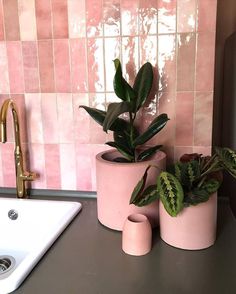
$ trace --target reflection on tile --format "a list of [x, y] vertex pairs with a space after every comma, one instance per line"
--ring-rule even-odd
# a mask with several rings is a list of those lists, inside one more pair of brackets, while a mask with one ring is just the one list
[[113, 81], [115, 72], [115, 68], [113, 60], [117, 58], [121, 59], [120, 58], [120, 38], [106, 38], [105, 41], [105, 65], [106, 85], [106, 91], [113, 91]]
[[37, 29], [37, 33], [38, 39], [51, 39], [52, 37], [52, 28], [51, 9], [51, 5], [50, 1], [46, 0], [35, 0], [35, 9], [36, 17]]
[[104, 91], [104, 69], [103, 48], [103, 40], [101, 39], [88, 39], [87, 43], [88, 49], [88, 76], [89, 88], [89, 92], [99, 92]]
[[68, 19], [67, 4], [67, 0], [51, 0], [53, 21], [53, 37], [56, 38], [68, 38]]
[[140, 0], [139, 3], [139, 26], [140, 34], [146, 35], [147, 34], [156, 34], [157, 32], [157, 1], [155, 0], [150, 0], [148, 1], [144, 0]]
[[60, 154], [59, 145], [57, 144], [45, 144], [45, 172], [47, 188], [50, 189], [61, 189], [60, 160]]
[[130, 85], [133, 85], [135, 78], [139, 68], [139, 56], [138, 37], [123, 37], [122, 40], [122, 65], [123, 75], [124, 77]]
[[178, 14], [177, 23], [177, 31], [180, 32], [193, 32], [195, 31], [196, 21], [196, 13], [195, 15], [196, 9], [196, 1], [198, 0], [178, 0], [177, 3], [177, 16]]
[[87, 36], [89, 37], [93, 37], [102, 36], [103, 34], [103, 28], [102, 24], [103, 16], [103, 11], [102, 0], [87, 0], [86, 3], [86, 16], [87, 32]]
[[45, 151], [44, 144], [37, 144], [31, 143], [33, 144], [29, 144], [29, 155], [30, 161], [29, 159], [30, 165], [30, 169], [35, 172], [39, 175], [39, 178], [31, 183], [32, 188], [43, 189], [46, 185], [45, 165]]
[[196, 36], [193, 32], [193, 34], [179, 34], [178, 37], [178, 47], [177, 68], [177, 90], [180, 91], [193, 91], [194, 89], [195, 67], [195, 52]]
[[159, 91], [171, 91], [171, 92], [176, 90], [176, 36], [174, 35], [159, 35], [158, 42], [158, 61], [159, 83]]
[[194, 146], [211, 146], [212, 125], [213, 109], [213, 93], [211, 92], [197, 92], [196, 95], [195, 99], [194, 112]]
[[177, 92], [176, 103], [176, 131], [175, 146], [192, 146], [193, 144], [193, 123], [194, 101], [194, 93], [192, 92], [179, 92], [178, 94]]
[[39, 75], [38, 62], [37, 45], [35, 41], [24, 41], [26, 42], [22, 42], [22, 52], [23, 58], [24, 76], [25, 88], [25, 92], [29, 93], [36, 92], [40, 92], [39, 87]]
[[138, 30], [138, 10], [139, 0], [132, 0], [134, 1], [126, 0], [121, 0], [121, 12], [122, 30], [122, 34], [123, 36], [130, 35], [132, 36], [137, 34]]
[[120, 0], [103, 0], [103, 13], [104, 31], [104, 35], [107, 36], [116, 36], [120, 34], [120, 17], [121, 19], [120, 12]]
[[197, 40], [197, 44], [196, 67], [196, 90], [199, 91], [213, 91], [214, 77], [214, 73], [215, 51], [215, 33], [213, 32], [207, 32], [205, 33], [198, 33]]
[[64, 190], [76, 190], [76, 157], [75, 148], [74, 144], [60, 144], [60, 163], [61, 183], [61, 189]]
[[141, 36], [139, 41], [140, 43], [140, 65], [141, 65], [148, 61], [154, 66], [157, 64], [157, 36]]
[[4, 187], [15, 187], [16, 185], [15, 175], [14, 156], [14, 143], [10, 143], [6, 142], [5, 144], [1, 144], [2, 163], [3, 169], [3, 177]]
[[20, 36], [22, 41], [29, 41], [36, 40], [37, 33], [36, 32], [36, 26], [35, 7], [35, 3], [34, 1], [22, 0], [18, 0], [19, 19], [20, 25]]
[[81, 1], [73, 0], [68, 0], [68, 11], [69, 31], [69, 37], [72, 38], [85, 37], [86, 33], [85, 14], [85, 0], [79, 0]]
[[3, 9], [2, 0], [0, 0], [0, 41], [4, 40], [5, 38], [4, 26], [4, 22]]
[[175, 33], [176, 29], [176, 0], [159, 0], [158, 3], [158, 32], [159, 34], [170, 33]]

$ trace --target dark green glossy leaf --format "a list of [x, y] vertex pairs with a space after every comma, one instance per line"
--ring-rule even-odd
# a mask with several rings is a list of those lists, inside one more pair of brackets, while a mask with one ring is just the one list
[[217, 180], [213, 178], [212, 178], [203, 183], [203, 186], [202, 184], [201, 189], [202, 189], [207, 191], [207, 193], [211, 194], [217, 191], [219, 188], [221, 184], [222, 183]]
[[148, 159], [153, 155], [154, 155], [156, 151], [160, 149], [163, 146], [161, 145], [158, 145], [151, 147], [147, 149], [140, 153], [137, 159], [137, 161], [143, 161]]
[[146, 183], [148, 172], [148, 171], [151, 167], [152, 166], [148, 166], [145, 171], [142, 177], [135, 187], [132, 193], [130, 201], [130, 204], [134, 204], [138, 203], [140, 198], [142, 197], [142, 193], [144, 190]]
[[236, 152], [233, 150], [229, 148], [222, 148], [216, 147], [215, 149], [216, 153], [218, 156], [220, 160], [220, 162], [224, 169], [235, 178], [236, 178]]
[[106, 144], [117, 149], [123, 156], [131, 162], [135, 161], [134, 160], [134, 156], [126, 146], [120, 145], [115, 142], [108, 141], [110, 142], [106, 142]]
[[151, 90], [153, 81], [153, 70], [152, 65], [148, 62], [141, 67], [135, 79], [134, 85], [133, 87], [135, 91], [137, 94], [137, 98], [135, 104], [136, 111], [144, 104]]
[[[79, 106], [84, 109], [85, 109], [88, 113], [96, 122], [102, 126], [106, 116], [107, 112], [86, 106]], [[129, 128], [129, 126], [128, 122], [123, 119], [119, 118], [117, 118], [110, 127], [110, 130], [119, 132], [120, 131], [124, 131], [124, 130]]]
[[116, 120], [120, 114], [121, 115], [122, 113], [129, 112], [130, 110], [130, 103], [126, 102], [123, 102], [119, 103], [113, 103], [109, 104], [107, 112], [105, 119], [103, 123], [103, 130], [107, 132]]
[[140, 207], [145, 206], [150, 204], [158, 199], [159, 199], [159, 194], [156, 185], [150, 185], [144, 190], [141, 197], [135, 203], [135, 205]]
[[160, 197], [161, 200], [165, 208], [169, 215], [173, 216], [177, 216], [178, 213], [182, 210], [183, 206], [183, 202], [184, 194], [183, 189], [180, 183], [177, 178], [173, 175], [167, 172], [161, 172], [157, 179], [157, 187]]
[[134, 140], [134, 146], [136, 146], [141, 145], [145, 143], [149, 140], [161, 130], [166, 124], [169, 119], [167, 115], [168, 114], [161, 114], [153, 120], [146, 131]]
[[210, 193], [209, 193], [204, 189], [195, 187], [192, 191], [185, 195], [184, 201], [184, 205], [187, 206], [192, 205], [196, 205], [200, 203], [208, 201], [209, 197], [210, 197]]
[[121, 64], [118, 58], [114, 60], [114, 66], [115, 64], [116, 71], [113, 82], [114, 90], [116, 94], [121, 100], [129, 102], [134, 100], [136, 94], [132, 87], [126, 82], [122, 75], [122, 71]]

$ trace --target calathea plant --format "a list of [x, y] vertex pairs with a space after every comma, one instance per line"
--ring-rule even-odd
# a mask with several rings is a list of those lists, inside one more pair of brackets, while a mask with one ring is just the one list
[[157, 199], [161, 200], [167, 212], [172, 216], [177, 216], [180, 211], [185, 207], [192, 205], [196, 205], [203, 202], [207, 201], [212, 194], [218, 190], [223, 180], [222, 171], [226, 171], [236, 179], [236, 152], [228, 148], [215, 148], [215, 154], [212, 156], [203, 156], [197, 153], [191, 154], [184, 154], [179, 161], [167, 168], [167, 170], [160, 173], [157, 178], [157, 184], [145, 187], [149, 169], [154, 167], [148, 166], [143, 176], [136, 186], [133, 192], [130, 200], [130, 204], [134, 204], [138, 206], [144, 206]]
[[[130, 162], [143, 161], [152, 156], [157, 150], [161, 148], [161, 145], [153, 146], [140, 149], [141, 146], [147, 142], [163, 128], [169, 119], [166, 114], [161, 114], [155, 118], [144, 132], [140, 134], [135, 123], [138, 112], [147, 100], [151, 90], [153, 82], [153, 70], [152, 65], [148, 62], [143, 65], [138, 72], [133, 86], [130, 86], [127, 81], [123, 78], [121, 64], [119, 60], [115, 58], [114, 63], [116, 72], [115, 73], [113, 84], [115, 93], [122, 101], [118, 103], [110, 103], [108, 106], [107, 111], [97, 109], [86, 106], [82, 106], [95, 121], [102, 126], [104, 131], [107, 132], [108, 130], [113, 131], [113, 135], [114, 141], [105, 142], [106, 144], [117, 149], [123, 156], [116, 159], [116, 161]], [[128, 120], [120, 117], [123, 113], [128, 113]]]

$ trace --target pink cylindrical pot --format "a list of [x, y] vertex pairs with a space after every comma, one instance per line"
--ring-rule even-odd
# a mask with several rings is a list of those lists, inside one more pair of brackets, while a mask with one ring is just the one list
[[132, 255], [139, 256], [147, 254], [151, 249], [152, 241], [152, 229], [150, 223], [145, 215], [139, 214], [133, 214], [129, 216], [128, 217], [124, 224], [122, 235], [122, 248], [125, 253]]
[[103, 151], [96, 156], [96, 169], [97, 191], [97, 198], [98, 220], [104, 225], [112, 229], [122, 231], [124, 222], [129, 215], [135, 213], [143, 214], [147, 216], [153, 227], [157, 226], [159, 218], [158, 215], [159, 204], [158, 200], [147, 206], [139, 207], [129, 203], [133, 189], [143, 175], [148, 165], [157, 165], [159, 169], [153, 168], [150, 169], [148, 175], [147, 185], [155, 184], [157, 176], [160, 172], [165, 169], [166, 161], [166, 156], [164, 152], [159, 151], [153, 159], [144, 162], [126, 163], [113, 162], [112, 159], [120, 156], [120, 153], [115, 150]]
[[217, 195], [218, 194], [214, 193], [207, 202], [203, 202], [195, 206], [190, 206], [185, 208], [175, 217], [170, 216], [166, 211], [162, 203], [160, 203], [159, 211], [160, 219], [160, 231], [161, 239], [168, 244], [178, 248], [190, 250], [196, 250], [208, 248], [214, 244], [216, 237], [217, 211]]

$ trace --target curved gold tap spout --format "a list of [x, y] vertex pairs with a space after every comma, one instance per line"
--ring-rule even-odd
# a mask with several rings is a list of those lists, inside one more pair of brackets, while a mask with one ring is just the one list
[[16, 104], [10, 99], [6, 99], [8, 100], [5, 100], [1, 108], [0, 113], [0, 142], [5, 143], [7, 140], [7, 125], [6, 121], [8, 110], [9, 106], [10, 107], [12, 112], [13, 118], [14, 131], [15, 145], [15, 149], [14, 153], [15, 157], [16, 183], [17, 197], [20, 198], [27, 198], [25, 183], [25, 181], [31, 181], [35, 179], [36, 178], [36, 174], [31, 172], [25, 172], [23, 166], [23, 157], [21, 147], [20, 133], [19, 120]]

